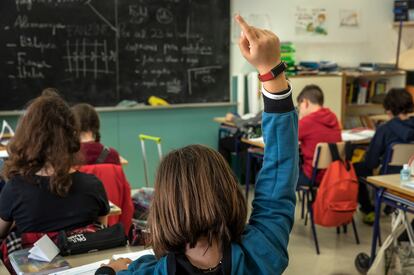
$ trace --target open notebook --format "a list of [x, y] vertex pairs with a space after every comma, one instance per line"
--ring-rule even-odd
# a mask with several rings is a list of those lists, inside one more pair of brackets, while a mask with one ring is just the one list
[[[107, 264], [109, 261], [109, 259], [105, 259], [107, 260], [104, 260], [85, 265], [65, 270], [60, 272], [54, 273], [51, 274], [55, 275], [94, 275], [96, 270], [103, 264]], [[125, 258], [129, 258], [133, 261], [145, 255], [152, 255], [154, 254], [152, 249], [147, 249], [149, 250], [143, 250], [141, 251], [122, 254], [113, 255], [113, 259]]]

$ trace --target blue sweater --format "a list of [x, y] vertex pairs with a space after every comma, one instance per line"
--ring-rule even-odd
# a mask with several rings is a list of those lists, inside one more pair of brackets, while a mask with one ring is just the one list
[[[372, 140], [366, 154], [365, 159], [365, 164], [367, 168], [371, 170], [377, 168], [381, 163], [386, 152], [393, 143], [407, 143], [414, 142], [414, 118], [410, 118], [406, 120], [402, 120], [396, 117], [386, 123], [380, 126], [376, 131], [375, 135]], [[402, 167], [390, 167], [389, 173], [399, 173], [401, 168]]]
[[[294, 221], [294, 215], [296, 199], [295, 192], [298, 175], [298, 138], [297, 115], [294, 110], [291, 95], [287, 98], [280, 100], [265, 99], [265, 110], [262, 123], [264, 140], [266, 145], [265, 150], [263, 166], [257, 180], [252, 213], [248, 224], [245, 229], [240, 243], [231, 243], [231, 274], [281, 274], [286, 268], [288, 264], [288, 253], [287, 248], [290, 234]], [[130, 264], [128, 270], [120, 271], [117, 275], [137, 275], [168, 274], [167, 267], [167, 256], [157, 260], [153, 255], [146, 255]]]

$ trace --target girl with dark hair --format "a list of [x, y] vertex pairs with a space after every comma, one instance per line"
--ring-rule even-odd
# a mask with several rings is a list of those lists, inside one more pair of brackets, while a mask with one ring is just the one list
[[24, 115], [20, 118], [15, 135], [7, 147], [9, 157], [3, 168], [3, 174], [8, 180], [0, 196], [0, 238], [4, 238], [8, 234], [13, 222], [18, 233], [39, 232], [55, 232], [60, 230], [77, 228], [97, 222], [106, 224], [109, 205], [103, 185], [95, 176], [81, 173], [73, 168], [79, 164], [78, 158], [80, 149], [79, 132], [75, 118], [68, 105], [56, 94], [46, 94], [35, 99], [29, 106]]
[[100, 122], [98, 114], [93, 106], [85, 103], [81, 103], [76, 105], [71, 108], [79, 124], [80, 128], [81, 150], [83, 157], [84, 164], [94, 164], [105, 163], [120, 164], [120, 158], [119, 154], [115, 149], [106, 147], [100, 143], [101, 134], [100, 136]]

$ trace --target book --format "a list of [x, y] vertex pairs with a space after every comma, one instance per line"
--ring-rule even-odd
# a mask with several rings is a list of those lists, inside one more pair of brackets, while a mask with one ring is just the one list
[[28, 274], [33, 275], [39, 275], [48, 274], [71, 268], [69, 264], [64, 258], [60, 256], [56, 256], [51, 262], [47, 262], [35, 260], [29, 258], [29, 252], [30, 248], [27, 249], [19, 250], [12, 253], [9, 256], [10, 261], [13, 268], [18, 275], [24, 275]]

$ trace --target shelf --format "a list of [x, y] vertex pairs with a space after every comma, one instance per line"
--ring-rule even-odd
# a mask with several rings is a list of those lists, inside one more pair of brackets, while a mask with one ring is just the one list
[[[403, 27], [414, 27], [414, 21], [404, 21], [403, 23]], [[400, 22], [394, 22], [393, 24], [394, 28], [398, 28], [400, 26]]]
[[400, 76], [404, 76], [406, 73], [403, 71], [398, 71], [383, 71], [363, 72], [344, 72], [344, 76], [350, 78], [356, 78], [363, 77], [361, 78], [378, 77], [385, 77]]
[[382, 104], [367, 103], [365, 104], [347, 104], [347, 107], [350, 108], [382, 108]]

